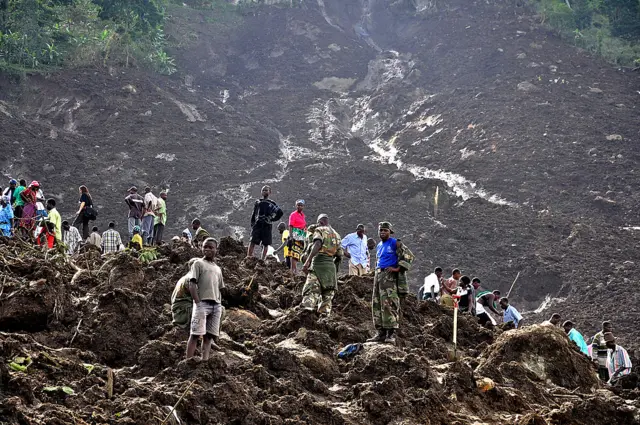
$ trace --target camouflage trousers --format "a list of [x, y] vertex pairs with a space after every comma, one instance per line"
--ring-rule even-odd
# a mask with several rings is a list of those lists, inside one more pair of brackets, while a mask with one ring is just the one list
[[376, 329], [397, 329], [399, 326], [400, 312], [400, 299], [398, 293], [398, 273], [383, 271], [378, 269], [375, 273], [372, 303], [373, 322]]
[[397, 274], [398, 275], [397, 284], [397, 291], [398, 295], [401, 299], [406, 297], [406, 296], [409, 292], [408, 282], [407, 277], [406, 271], [402, 271]]
[[302, 291], [303, 298], [301, 304], [302, 308], [309, 310], [314, 310], [321, 314], [329, 315], [331, 312], [333, 299], [336, 291], [336, 287], [327, 288], [323, 288], [315, 273], [312, 270], [308, 275]]

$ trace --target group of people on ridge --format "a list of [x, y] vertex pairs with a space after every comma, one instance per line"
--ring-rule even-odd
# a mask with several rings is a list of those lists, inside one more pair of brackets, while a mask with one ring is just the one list
[[[293, 271], [297, 271], [297, 264], [302, 263], [301, 272], [307, 275], [302, 291], [303, 298], [299, 308], [317, 315], [320, 319], [328, 317], [331, 313], [333, 299], [337, 290], [337, 274], [343, 257], [350, 260], [350, 275], [361, 275], [369, 270], [368, 264], [364, 264], [364, 258], [370, 258], [368, 254], [370, 243], [365, 234], [367, 229], [362, 225], [358, 225], [355, 232], [343, 239], [331, 225], [327, 214], [320, 214], [314, 224], [308, 226], [303, 211], [305, 204], [304, 200], [297, 200], [295, 212], [291, 213], [289, 226], [278, 226], [283, 239], [282, 245], [276, 250], [271, 251], [271, 256], [286, 248], [285, 259]], [[203, 359], [207, 359], [212, 345], [217, 346], [224, 309], [221, 305], [221, 289], [225, 287], [222, 274], [214, 259], [218, 244], [216, 239], [208, 237], [202, 243], [204, 258], [192, 260], [188, 273], [177, 282], [172, 295], [172, 311], [174, 325], [190, 329], [190, 337], [187, 346], [187, 357], [193, 357], [199, 336], [203, 337]], [[402, 303], [409, 291], [406, 274], [414, 258], [413, 254], [400, 240], [393, 237], [394, 231], [390, 222], [379, 222], [378, 230], [380, 239], [376, 246], [376, 263], [372, 301], [373, 324], [378, 333], [368, 341], [395, 343], [395, 331], [399, 328]], [[255, 202], [251, 218], [251, 237], [247, 255], [252, 257], [256, 246], [262, 245], [262, 257], [266, 258], [270, 253], [273, 226], [283, 215], [281, 208], [270, 198], [271, 188], [264, 185], [261, 198]]]
[[[7, 237], [21, 237], [47, 249], [62, 246], [65, 252], [70, 255], [76, 254], [82, 245], [93, 245], [101, 249], [103, 254], [109, 254], [126, 249], [114, 222], [110, 222], [106, 231], [100, 234], [96, 226], [89, 230], [90, 222], [96, 221], [98, 213], [88, 188], [84, 185], [80, 186], [77, 212], [71, 221], [63, 220], [56, 207], [57, 203], [54, 198], [45, 199], [41, 184], [36, 180], [27, 185], [25, 180], [10, 179], [8, 187], [0, 190], [0, 235]], [[145, 197], [138, 195], [136, 187], [131, 187], [125, 201], [129, 208], [128, 221], [129, 237], [128, 248], [140, 250], [146, 245], [161, 245], [166, 223], [166, 204], [167, 194], [163, 191], [157, 198], [152, 192], [150, 187], [145, 187]]]

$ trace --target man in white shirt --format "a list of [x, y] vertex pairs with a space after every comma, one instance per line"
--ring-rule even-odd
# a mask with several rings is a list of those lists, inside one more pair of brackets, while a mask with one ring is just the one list
[[341, 245], [344, 251], [345, 257], [350, 259], [349, 264], [349, 275], [354, 275], [361, 276], [367, 273], [368, 265], [369, 267], [368, 244], [368, 239], [366, 235], [366, 230], [364, 224], [358, 224], [355, 232], [347, 235], [342, 241]]
[[429, 299], [437, 302], [443, 280], [442, 273], [443, 275], [443, 269], [439, 267], [436, 267], [433, 273], [425, 277], [424, 284], [419, 290], [418, 295], [418, 300], [425, 300]]
[[144, 204], [144, 210], [142, 222], [142, 235], [143, 241], [145, 245], [151, 245], [153, 242], [153, 234], [155, 218], [155, 212], [157, 205], [157, 198], [152, 192], [150, 187], [145, 187]]

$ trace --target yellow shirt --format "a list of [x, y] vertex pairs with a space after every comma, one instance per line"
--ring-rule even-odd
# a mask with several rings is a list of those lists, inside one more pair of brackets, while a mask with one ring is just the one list
[[[286, 244], [287, 240], [289, 236], [289, 230], [285, 230], [282, 235], [282, 243], [285, 244]], [[287, 245], [285, 245], [283, 251], [284, 251], [284, 258], [289, 257], [289, 249]]]
[[54, 208], [48, 212], [48, 217], [49, 221], [55, 225], [55, 234], [56, 240], [61, 242], [62, 240], [61, 222], [62, 223], [61, 217], [57, 209]]
[[142, 238], [140, 234], [134, 234], [131, 240], [130, 244], [139, 244], [140, 248], [144, 247], [143, 246], [143, 242]]

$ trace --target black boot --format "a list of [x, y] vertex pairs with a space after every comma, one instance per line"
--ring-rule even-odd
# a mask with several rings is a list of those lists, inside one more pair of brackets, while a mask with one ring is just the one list
[[394, 329], [389, 329], [388, 331], [387, 329], [386, 337], [384, 341], [386, 343], [395, 345], [396, 341], [396, 339]]
[[373, 337], [366, 340], [366, 342], [384, 342], [386, 338], [386, 334], [387, 334], [386, 330], [382, 329], [380, 331], [379, 329], [377, 335]]

